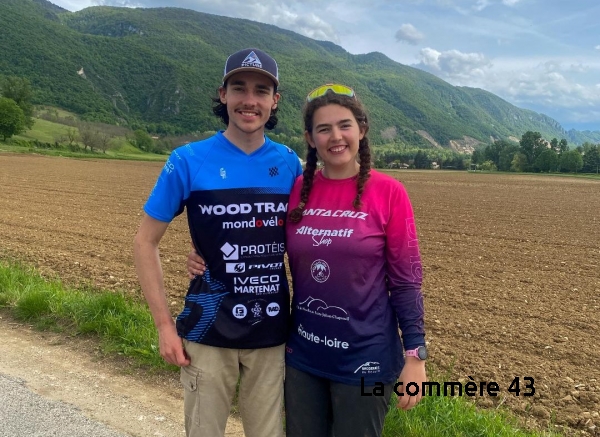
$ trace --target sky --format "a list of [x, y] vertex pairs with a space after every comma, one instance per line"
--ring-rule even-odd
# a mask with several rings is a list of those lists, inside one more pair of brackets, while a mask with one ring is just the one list
[[557, 120], [565, 129], [600, 130], [600, 5], [596, 0], [283, 0], [49, 0], [71, 12], [97, 5], [133, 7], [177, 7], [237, 18], [243, 18], [275, 25], [315, 39], [332, 41], [353, 54], [380, 52], [397, 62], [427, 71], [454, 85], [480, 88], [491, 92], [517, 106], [545, 114]]

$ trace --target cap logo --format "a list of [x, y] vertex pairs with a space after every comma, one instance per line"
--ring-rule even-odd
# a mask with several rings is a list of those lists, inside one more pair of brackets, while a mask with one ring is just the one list
[[253, 50], [244, 60], [241, 64], [242, 67], [253, 67], [262, 69], [262, 63]]

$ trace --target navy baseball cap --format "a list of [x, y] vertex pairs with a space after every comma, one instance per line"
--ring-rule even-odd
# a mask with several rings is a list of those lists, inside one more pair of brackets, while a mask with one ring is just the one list
[[247, 48], [239, 51], [229, 56], [226, 62], [224, 71], [223, 84], [235, 73], [248, 71], [261, 73], [267, 76], [274, 81], [275, 85], [279, 86], [278, 67], [276, 62], [273, 58], [263, 51], [255, 48]]

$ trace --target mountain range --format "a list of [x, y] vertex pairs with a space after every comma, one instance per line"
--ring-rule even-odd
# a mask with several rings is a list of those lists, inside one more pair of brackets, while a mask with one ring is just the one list
[[0, 6], [0, 75], [26, 77], [32, 84], [35, 104], [56, 106], [73, 112], [85, 119], [147, 128], [155, 132], [200, 132], [224, 128], [211, 111], [211, 97], [216, 95], [226, 58], [229, 54], [246, 47], [258, 47], [268, 52], [278, 61], [281, 81], [279, 123], [274, 132], [291, 136], [302, 136], [301, 109], [307, 92], [316, 86], [328, 82], [339, 82], [352, 86], [367, 107], [371, 123], [370, 136], [375, 143], [389, 141], [393, 138], [409, 143], [465, 150], [494, 139], [520, 138], [525, 131], [538, 131], [546, 138], [568, 139], [569, 143], [600, 142], [600, 132], [566, 130], [555, 120], [545, 115], [517, 107], [486, 91], [474, 88], [453, 86], [431, 74], [396, 62], [380, 53], [353, 55], [334, 43], [315, 40], [274, 26], [247, 20], [230, 18], [176, 8], [139, 9], [95, 6], [76, 12], [69, 12], [45, 0], [1, 0]]

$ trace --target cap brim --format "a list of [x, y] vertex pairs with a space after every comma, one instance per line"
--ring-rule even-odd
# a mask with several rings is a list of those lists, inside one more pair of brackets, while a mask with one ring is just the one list
[[254, 72], [262, 74], [270, 78], [274, 82], [276, 86], [279, 86], [279, 81], [275, 76], [263, 69], [258, 68], [254, 67], [241, 67], [231, 71], [223, 77], [223, 84], [232, 76], [237, 73], [244, 72]]

